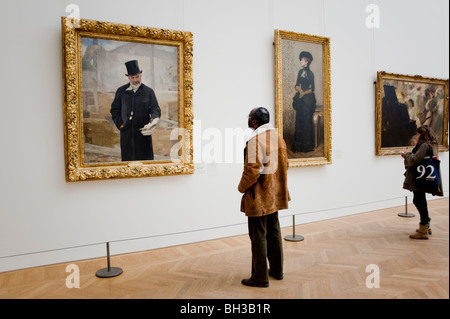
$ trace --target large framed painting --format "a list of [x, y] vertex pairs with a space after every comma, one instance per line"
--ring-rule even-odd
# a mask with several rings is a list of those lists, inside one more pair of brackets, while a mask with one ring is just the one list
[[69, 18], [62, 17], [65, 155], [66, 181], [73, 181], [156, 176], [193, 173], [193, 107], [192, 103], [193, 85], [192, 71], [193, 49], [193, 37], [190, 32], [186, 32], [80, 19], [76, 24]]
[[423, 125], [427, 125], [432, 128], [438, 140], [439, 146], [439, 151], [448, 151], [449, 101], [449, 80], [429, 78], [417, 75], [413, 76], [394, 74], [378, 71], [377, 75], [376, 90], [376, 156], [399, 154], [407, 148], [413, 146], [415, 142], [417, 128]]
[[287, 145], [289, 166], [293, 167], [331, 164], [331, 99], [330, 76], [330, 42], [329, 38], [285, 31], [275, 30], [275, 76], [276, 124], [278, 132], [284, 139]]

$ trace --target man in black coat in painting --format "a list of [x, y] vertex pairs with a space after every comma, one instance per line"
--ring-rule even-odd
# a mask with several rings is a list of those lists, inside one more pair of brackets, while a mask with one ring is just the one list
[[120, 131], [120, 140], [122, 161], [149, 160], [154, 160], [152, 141], [152, 136], [161, 115], [161, 112], [154, 90], [142, 83], [142, 72], [139, 68], [137, 59], [125, 63], [127, 70], [129, 83], [120, 87], [116, 92], [114, 100], [111, 106], [111, 110], [112, 118], [116, 126]]

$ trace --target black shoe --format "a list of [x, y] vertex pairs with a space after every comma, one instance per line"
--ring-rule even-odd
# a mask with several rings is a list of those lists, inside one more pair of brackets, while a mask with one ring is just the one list
[[269, 270], [269, 276], [270, 276], [275, 279], [278, 280], [283, 280], [284, 277], [283, 274], [279, 275], [276, 275]]
[[244, 279], [240, 282], [244, 285], [254, 287], [260, 287], [265, 288], [269, 287], [269, 283], [267, 282], [260, 282], [256, 281], [252, 278], [247, 278], [249, 279]]

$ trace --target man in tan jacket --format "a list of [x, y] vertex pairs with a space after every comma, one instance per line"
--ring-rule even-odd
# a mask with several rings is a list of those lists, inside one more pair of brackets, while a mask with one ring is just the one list
[[[266, 108], [260, 107], [252, 110], [249, 115], [248, 124], [254, 131], [246, 145], [245, 154], [244, 170], [238, 188], [239, 192], [244, 193], [241, 202], [241, 211], [245, 213], [248, 219], [249, 236], [251, 240], [252, 256], [252, 277], [242, 280], [242, 284], [249, 286], [262, 287], [269, 287], [268, 275], [279, 280], [283, 279], [283, 251], [281, 234], [278, 216], [278, 210], [287, 209], [290, 198], [287, 186], [287, 171], [288, 167], [287, 150], [285, 142], [269, 124], [270, 116]], [[270, 266], [269, 271], [267, 265], [267, 258]]]

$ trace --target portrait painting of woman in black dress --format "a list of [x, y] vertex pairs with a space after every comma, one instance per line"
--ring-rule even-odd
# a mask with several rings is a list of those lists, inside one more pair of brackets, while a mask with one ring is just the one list
[[275, 75], [276, 125], [279, 133], [286, 142], [289, 163], [290, 167], [321, 165], [331, 164], [331, 106], [330, 53], [330, 38], [279, 30], [275, 30]]
[[310, 65], [313, 60], [311, 53], [306, 51], [302, 51], [299, 56], [301, 69], [299, 70], [295, 87], [296, 92], [293, 98], [292, 106], [296, 112], [294, 140], [292, 146], [292, 151], [296, 153], [301, 152], [305, 153], [313, 151], [315, 146], [315, 142], [313, 117], [316, 107], [315, 88], [314, 73], [310, 70]]

